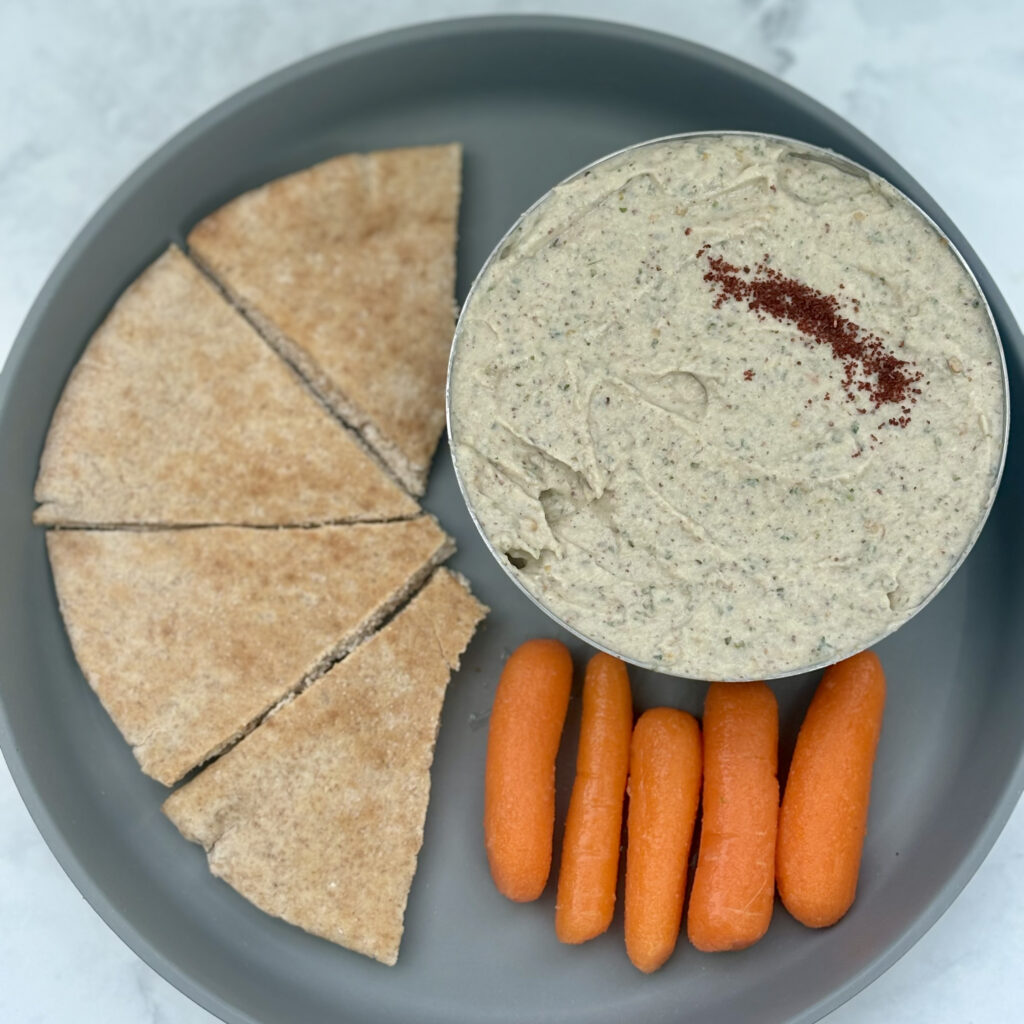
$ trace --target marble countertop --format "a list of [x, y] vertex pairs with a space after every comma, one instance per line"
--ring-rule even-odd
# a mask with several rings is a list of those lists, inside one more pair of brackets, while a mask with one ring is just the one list
[[[1024, 315], [1024, 208], [1018, 199], [1024, 144], [1024, 7], [1018, 0], [720, 0], [716, 4], [657, 0], [555, 2], [436, 0], [295, 0], [287, 4], [262, 0], [2, 0], [0, 12], [0, 363], [41, 285], [72, 238], [107, 195], [159, 144], [217, 101], [271, 71], [338, 42], [430, 17], [534, 10], [623, 20], [688, 37], [769, 70], [839, 112], [895, 156], [954, 219], [990, 270], [1020, 320]], [[0, 1020], [21, 1023], [74, 1021], [78, 1024], [211, 1024], [215, 1020], [149, 969], [104, 925], [69, 882], [36, 831], [4, 766], [0, 769]], [[827, 1018], [829, 1024], [861, 1024], [868, 1021], [994, 1024], [1024, 1019], [1024, 806], [1019, 806], [988, 858], [949, 911], [907, 955], [876, 982]]]

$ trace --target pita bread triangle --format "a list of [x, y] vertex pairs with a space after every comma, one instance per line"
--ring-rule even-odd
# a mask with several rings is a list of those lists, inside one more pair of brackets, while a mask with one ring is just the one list
[[352, 647], [423, 582], [430, 570], [449, 554], [453, 545], [431, 516], [391, 523], [272, 529], [227, 527], [163, 530], [59, 530], [47, 532], [47, 544], [60, 608], [80, 667], [147, 774], [169, 785], [243, 735], [263, 714]]
[[343, 427], [181, 251], [172, 246], [127, 289], [94, 335], [71, 376], [53, 418], [36, 484], [36, 522], [52, 525], [308, 524], [410, 517], [418, 508], [351, 433]]
[[409, 605], [380, 631], [292, 701], [275, 712], [238, 745], [168, 798], [163, 809], [184, 835], [206, 848], [211, 870], [262, 909], [325, 938], [389, 964], [396, 963], [407, 901], [421, 845], [430, 786], [430, 770], [445, 688], [485, 610], [454, 575], [441, 569]]
[[454, 323], [455, 240], [460, 188], [461, 148], [455, 145], [410, 148], [341, 156], [279, 179], [235, 199], [200, 222], [188, 236], [189, 249], [268, 339], [303, 375], [337, 414], [356, 427], [412, 493], [423, 493], [432, 455], [444, 424], [444, 386]]

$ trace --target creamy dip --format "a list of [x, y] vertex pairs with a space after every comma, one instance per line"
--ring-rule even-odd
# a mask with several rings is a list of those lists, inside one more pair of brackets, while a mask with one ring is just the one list
[[450, 379], [450, 427], [456, 470], [485, 537], [524, 587], [563, 622], [601, 647], [677, 675], [732, 679], [780, 675], [851, 654], [907, 620], [952, 571], [984, 521], [1001, 465], [1006, 410], [999, 344], [978, 288], [944, 238], [893, 187], [815, 149], [755, 135], [720, 135], [659, 141], [610, 157], [555, 188], [521, 220], [480, 276], [460, 320]]

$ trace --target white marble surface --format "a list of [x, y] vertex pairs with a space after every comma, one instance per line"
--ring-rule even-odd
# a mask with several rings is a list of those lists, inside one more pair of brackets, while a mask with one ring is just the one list
[[[623, 20], [687, 36], [771, 71], [832, 107], [885, 147], [925, 186], [965, 232], [1020, 318], [1024, 315], [1024, 210], [1017, 196], [1024, 156], [1024, 8], [1020, 0], [786, 0], [517, 2], [322, 0], [0, 0], [0, 362], [48, 273], [79, 227], [134, 166], [179, 128], [239, 87], [300, 57], [354, 37], [418, 20], [473, 13], [545, 10]], [[209, 1024], [214, 1020], [145, 966], [111, 933], [73, 888], [35, 830], [5, 768], [0, 768], [0, 1021], [125, 1024]], [[1024, 1019], [1024, 810], [1020, 806], [983, 866], [939, 923], [888, 973], [828, 1018], [829, 1024], [929, 1022], [933, 1024], [1007, 1024]]]

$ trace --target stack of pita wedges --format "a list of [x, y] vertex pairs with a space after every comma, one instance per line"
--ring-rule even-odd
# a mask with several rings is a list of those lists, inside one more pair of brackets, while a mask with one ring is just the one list
[[205, 846], [211, 869], [257, 905], [316, 934], [393, 965], [397, 958], [407, 897], [422, 840], [434, 745], [445, 688], [484, 611], [461, 578], [439, 566], [452, 550], [451, 539], [417, 504], [443, 424], [444, 379], [453, 323], [454, 253], [460, 165], [459, 147], [441, 146], [338, 157], [241, 196], [199, 223], [188, 238], [188, 254], [172, 245], [121, 296], [82, 354], [54, 414], [37, 481], [36, 522], [50, 527], [47, 544], [61, 610], [82, 671], [148, 774], [170, 787], [193, 773], [164, 806], [185, 836]]

